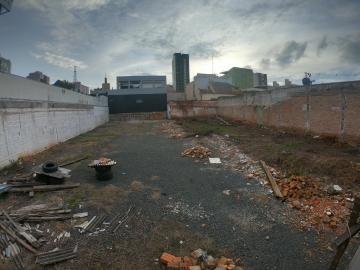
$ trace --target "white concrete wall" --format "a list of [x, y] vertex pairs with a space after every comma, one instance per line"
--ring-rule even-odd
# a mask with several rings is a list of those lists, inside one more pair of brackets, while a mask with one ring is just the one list
[[93, 97], [56, 87], [50, 86], [13, 75], [0, 74], [0, 168], [5, 166], [16, 160], [20, 157], [41, 151], [52, 145], [65, 141], [82, 133], [89, 131], [102, 124], [107, 122], [109, 118], [107, 102], [107, 98], [103, 96], [99, 97]]

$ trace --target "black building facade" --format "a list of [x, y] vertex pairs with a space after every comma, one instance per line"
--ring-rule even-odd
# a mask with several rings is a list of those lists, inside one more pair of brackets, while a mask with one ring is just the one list
[[173, 55], [172, 64], [172, 72], [173, 86], [177, 93], [178, 92], [184, 92], [186, 85], [190, 82], [189, 63], [189, 55], [187, 54], [176, 53]]

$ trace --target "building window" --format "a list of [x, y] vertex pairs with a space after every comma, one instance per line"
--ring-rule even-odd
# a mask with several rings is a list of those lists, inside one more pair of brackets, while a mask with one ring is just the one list
[[135, 80], [137, 81], [130, 81], [130, 88], [140, 88], [141, 84], [141, 81], [139, 80]]
[[129, 82], [127, 81], [120, 81], [120, 89], [128, 89], [129, 87]]

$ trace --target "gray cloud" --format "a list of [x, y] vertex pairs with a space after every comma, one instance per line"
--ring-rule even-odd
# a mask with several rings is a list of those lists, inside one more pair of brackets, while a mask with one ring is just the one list
[[319, 43], [317, 47], [317, 55], [320, 56], [321, 52], [329, 46], [328, 39], [327, 41], [327, 36], [324, 36]]
[[221, 55], [221, 53], [219, 50], [215, 49], [215, 44], [210, 42], [200, 42], [192, 45], [188, 48], [188, 52], [195, 58], [208, 58], [213, 57], [211, 56], [217, 57]]
[[260, 62], [260, 67], [263, 69], [268, 69], [270, 66], [271, 60], [268, 58], [263, 58]]
[[307, 42], [299, 43], [295, 41], [290, 41], [285, 44], [285, 45], [280, 51], [280, 52], [276, 54], [275, 59], [278, 65], [283, 66], [288, 66], [293, 63], [298, 61], [298, 60], [304, 56], [305, 51], [307, 47]]
[[[303, 0], [298, 1], [290, 0], [252, 0], [181, 0], [177, 1], [161, 0], [67, 0], [60, 1], [49, 0], [16, 0], [11, 14], [0, 19], [5, 21], [0, 24], [0, 34], [10, 37], [0, 43], [0, 49], [13, 55], [18, 55], [17, 50], [35, 52], [30, 56], [14, 59], [18, 67], [25, 61], [31, 67], [37, 65], [46, 71], [48, 62], [54, 67], [54, 76], [68, 76], [70, 67], [75, 62], [87, 66], [83, 73], [85, 78], [94, 85], [102, 81], [104, 71], [115, 74], [150, 73], [171, 74], [171, 57], [174, 52], [190, 53], [192, 73], [203, 72], [206, 67], [200, 59], [222, 56], [215, 68], [215, 72], [235, 66], [243, 66], [249, 64], [260, 67], [271, 76], [283, 75], [286, 66], [286, 74], [299, 74], [299, 69], [323, 72], [332, 67], [336, 68], [347, 67], [360, 70], [352, 63], [359, 63], [359, 39], [352, 36], [358, 32], [360, 2], [356, 0], [339, 1], [335, 0], [319, 0], [315, 1]], [[303, 59], [309, 45], [319, 56], [313, 62]], [[345, 35], [350, 36], [339, 41], [336, 37]], [[324, 53], [324, 49], [332, 55], [328, 58]], [[18, 12], [26, 8], [26, 12]]]
[[342, 58], [347, 62], [351, 64], [360, 64], [360, 36], [355, 36], [357, 37], [351, 37], [341, 38], [338, 46], [339, 46], [341, 53]]

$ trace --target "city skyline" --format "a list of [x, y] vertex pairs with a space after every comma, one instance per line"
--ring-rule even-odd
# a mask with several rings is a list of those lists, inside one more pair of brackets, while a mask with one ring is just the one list
[[251, 2], [230, 0], [224, 1], [196, 1], [186, 0], [174, 2], [160, 0], [152, 1], [130, 1], [94, 0], [72, 1], [19, 0], [14, 2], [12, 11], [0, 18], [0, 34], [5, 38], [0, 43], [0, 52], [2, 56], [12, 61], [12, 73], [25, 77], [30, 72], [38, 70], [47, 74], [53, 79], [52, 83], [57, 79], [72, 80], [74, 65], [78, 66], [78, 79], [93, 88], [100, 87], [106, 71], [111, 85], [115, 85], [116, 76], [125, 75], [166, 74], [168, 83], [172, 85], [171, 70], [172, 54], [176, 52], [190, 53], [190, 79], [197, 73], [212, 73], [212, 57], [214, 61], [214, 73], [218, 74], [233, 67], [251, 67], [254, 71], [268, 74], [268, 81], [283, 81], [288, 78], [295, 83], [300, 83], [305, 71], [312, 73], [316, 83], [323, 82], [355, 80], [360, 79], [360, 37], [356, 26], [360, 24], [359, 16], [360, 4], [356, 1], [300, 1], [255, 1]]

